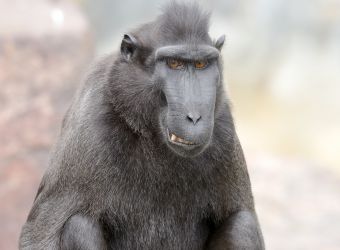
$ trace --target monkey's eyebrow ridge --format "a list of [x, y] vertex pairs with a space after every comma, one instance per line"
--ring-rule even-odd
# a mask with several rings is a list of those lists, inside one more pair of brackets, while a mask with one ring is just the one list
[[179, 58], [187, 60], [213, 59], [218, 58], [220, 54], [219, 50], [218, 50], [214, 47], [207, 45], [198, 45], [194, 46], [186, 45], [174, 45], [172, 46], [166, 46], [158, 48], [155, 53], [155, 59], [158, 60], [171, 57]]

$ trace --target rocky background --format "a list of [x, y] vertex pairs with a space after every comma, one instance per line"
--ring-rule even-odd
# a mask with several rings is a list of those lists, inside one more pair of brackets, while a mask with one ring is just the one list
[[[234, 105], [234, 115], [249, 166], [257, 208], [268, 250], [337, 250], [340, 245], [340, 164], [339, 130], [340, 104], [338, 100], [340, 48], [339, 4], [335, 1], [315, 1], [313, 5], [304, 0], [292, 6], [293, 1], [269, 0], [245, 1], [202, 1], [205, 6], [212, 5], [217, 14], [213, 16], [213, 34], [229, 32], [225, 51], [227, 88]], [[115, 1], [96, 1], [0, 0], [0, 249], [16, 250], [21, 227], [25, 221], [48, 161], [48, 153], [58, 134], [62, 118], [87, 67], [94, 56], [117, 48], [121, 35], [126, 27], [134, 27], [136, 23], [153, 18], [161, 1], [126, 1], [120, 5]]]
[[[35, 1], [0, 1], [0, 225], [0, 249], [7, 250], [17, 249], [19, 233], [31, 206], [41, 178], [48, 161], [48, 153], [58, 133], [62, 117], [68, 106], [78, 84], [81, 73], [92, 58], [94, 49], [93, 40], [87, 22], [77, 6], [69, 2]], [[57, 10], [63, 8], [63, 13]]]

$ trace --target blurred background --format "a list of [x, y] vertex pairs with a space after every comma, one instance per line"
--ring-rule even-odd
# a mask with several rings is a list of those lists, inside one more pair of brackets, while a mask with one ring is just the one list
[[[256, 206], [268, 250], [302, 249], [307, 250], [340, 250], [340, 0], [202, 0], [200, 4], [213, 13], [211, 23], [211, 37], [216, 38], [223, 34], [227, 37], [223, 51], [226, 88], [233, 105], [233, 112], [238, 131], [247, 159], [256, 201]], [[62, 118], [80, 81], [85, 70], [94, 59], [118, 49], [123, 33], [143, 22], [151, 20], [158, 14], [164, 1], [117, 0], [0, 0], [0, 249], [16, 250], [20, 230], [30, 209], [41, 178], [48, 161], [48, 153], [58, 134]]]

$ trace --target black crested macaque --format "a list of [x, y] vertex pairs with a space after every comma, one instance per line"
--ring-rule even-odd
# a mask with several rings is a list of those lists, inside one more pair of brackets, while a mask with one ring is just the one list
[[32, 208], [20, 237], [20, 249], [49, 250], [139, 249], [143, 250], [255, 249], [265, 249], [255, 211], [249, 178], [241, 147], [236, 134], [228, 102], [223, 89], [220, 51], [224, 42], [224, 36], [213, 42], [208, 33], [209, 15], [201, 10], [197, 4], [187, 4], [171, 3], [165, 7], [164, 12], [155, 21], [145, 24], [123, 37], [119, 54], [111, 55], [100, 61], [88, 75], [84, 84], [74, 100], [64, 119], [59, 140], [55, 147], [48, 169], [43, 178]]

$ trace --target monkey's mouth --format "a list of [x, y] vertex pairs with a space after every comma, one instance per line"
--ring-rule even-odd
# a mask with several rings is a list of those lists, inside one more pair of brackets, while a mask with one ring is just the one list
[[168, 129], [168, 137], [169, 141], [175, 144], [186, 145], [196, 145], [195, 143], [191, 142], [179, 137], [173, 133], [171, 133]]

